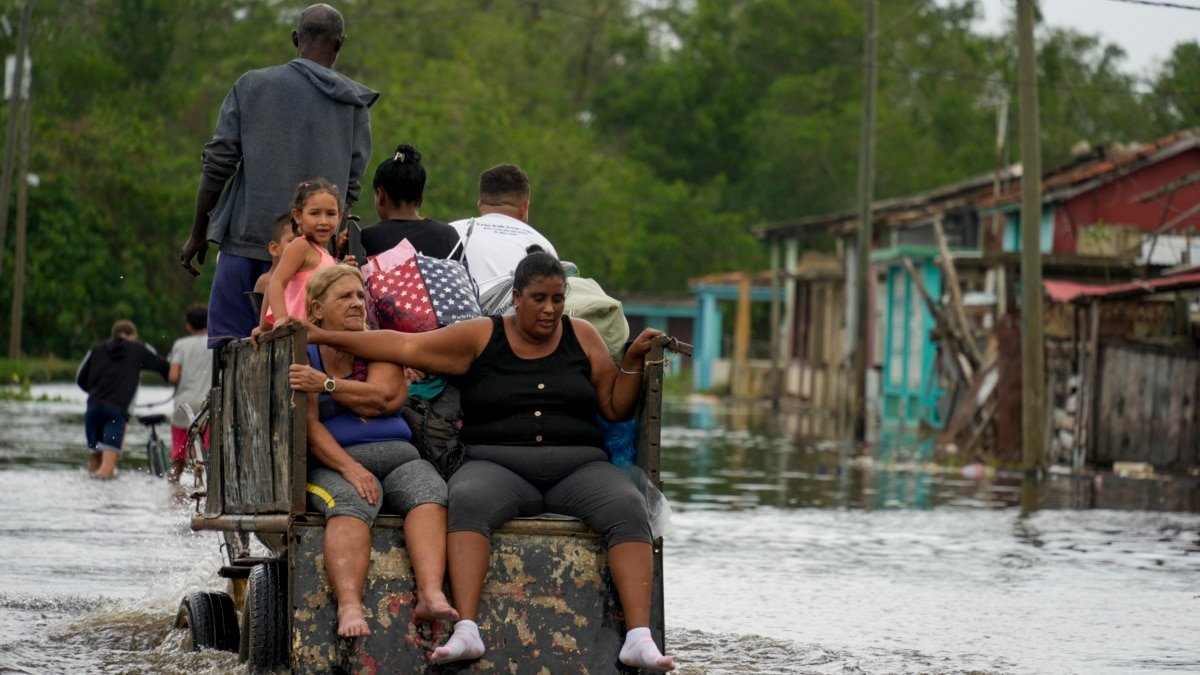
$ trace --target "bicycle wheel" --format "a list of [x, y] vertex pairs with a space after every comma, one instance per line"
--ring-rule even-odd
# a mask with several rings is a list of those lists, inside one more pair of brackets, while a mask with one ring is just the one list
[[165, 443], [160, 438], [151, 438], [147, 443], [147, 452], [150, 472], [157, 477], [164, 477], [169, 460]]

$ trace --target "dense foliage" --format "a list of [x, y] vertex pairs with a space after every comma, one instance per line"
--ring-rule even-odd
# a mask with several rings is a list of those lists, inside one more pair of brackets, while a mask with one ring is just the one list
[[[419, 3], [340, 0], [350, 36], [338, 69], [384, 93], [372, 112], [376, 152], [369, 171], [400, 142], [412, 141], [424, 152], [431, 177], [423, 214], [449, 221], [473, 213], [478, 171], [504, 160], [524, 165], [534, 181], [533, 223], [588, 274], [612, 291], [682, 290], [695, 275], [764, 265], [765, 255], [748, 226], [853, 207], [860, 118], [863, 15], [859, 0], [427, 0]], [[189, 228], [202, 148], [212, 129], [219, 103], [240, 72], [294, 58], [289, 34], [303, 1], [271, 0], [84, 0], [34, 3], [33, 170], [42, 181], [30, 194], [25, 352], [75, 358], [117, 318], [133, 318], [148, 341], [164, 349], [181, 331], [185, 304], [205, 300], [213, 262], [196, 281], [179, 268], [176, 254]], [[1009, 148], [1015, 146], [1015, 45], [1011, 37], [975, 34], [970, 1], [890, 0], [881, 4], [877, 195], [884, 198], [987, 171], [995, 162], [996, 102], [1009, 93]], [[1200, 44], [1182, 44], [1152, 83], [1139, 82], [1121, 70], [1121, 52], [1091, 37], [1045, 27], [1040, 31], [1045, 165], [1062, 162], [1076, 141], [1146, 140], [1198, 121], [1200, 104], [1194, 85], [1200, 72]], [[12, 273], [12, 226], [9, 222], [0, 295], [0, 343], [6, 344]], [[0, 10], [15, 27], [19, 1], [1, 0]], [[375, 218], [366, 199], [355, 211], [369, 224]], [[0, 34], [0, 50], [13, 52], [16, 36]]]

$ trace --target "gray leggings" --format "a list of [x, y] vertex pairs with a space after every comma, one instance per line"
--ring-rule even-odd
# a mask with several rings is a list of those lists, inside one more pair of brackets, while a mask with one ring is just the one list
[[603, 450], [592, 447], [570, 446], [514, 446], [472, 445], [467, 448], [467, 460], [449, 480], [449, 531], [473, 531], [490, 537], [493, 530], [514, 517], [554, 513], [576, 517], [604, 537], [609, 547], [624, 542], [651, 543], [652, 539], [645, 498], [626, 475], [609, 462]]
[[382, 495], [380, 502], [373, 505], [367, 503], [353, 486], [339, 472], [316, 462], [310, 462], [307, 490], [310, 507], [329, 517], [340, 515], [352, 516], [371, 524], [382, 508], [386, 512], [406, 515], [411, 508], [426, 503], [447, 504], [447, 485], [431, 464], [420, 457], [416, 448], [406, 441], [388, 441], [355, 445], [344, 450], [375, 476]]

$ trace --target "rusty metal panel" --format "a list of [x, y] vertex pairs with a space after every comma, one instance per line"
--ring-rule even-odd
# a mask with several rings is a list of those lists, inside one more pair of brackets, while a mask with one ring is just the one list
[[651, 346], [644, 360], [642, 391], [640, 404], [637, 409], [637, 426], [638, 434], [636, 444], [638, 465], [642, 468], [655, 486], [661, 487], [660, 468], [660, 444], [662, 389], [664, 370], [664, 351], [665, 339], [656, 339], [651, 342]]
[[[623, 616], [607, 565], [603, 541], [576, 521], [519, 520], [494, 533], [490, 566], [481, 598], [479, 624], [487, 651], [480, 660], [435, 667], [428, 663], [427, 654], [447, 639], [452, 626], [445, 623], [412, 622], [415, 603], [411, 566], [404, 548], [400, 518], [381, 517], [372, 530], [372, 558], [363, 603], [373, 635], [352, 641], [335, 638], [336, 606], [324, 572], [322, 525], [297, 522], [290, 537], [292, 556], [290, 588], [293, 667], [297, 673], [360, 672], [417, 673], [421, 672], [586, 673], [612, 673], [625, 671], [616, 659], [624, 637]], [[656, 545], [652, 616], [652, 633], [661, 646], [663, 637], [662, 548]]]

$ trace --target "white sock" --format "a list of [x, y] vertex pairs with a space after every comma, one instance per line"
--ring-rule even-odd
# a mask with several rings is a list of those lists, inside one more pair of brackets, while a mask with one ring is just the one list
[[622, 648], [619, 655], [620, 662], [628, 666], [654, 672], [667, 672], [675, 669], [675, 665], [672, 659], [661, 654], [651, 635], [649, 627], [639, 627], [628, 631]]
[[446, 643], [433, 651], [430, 656], [431, 663], [439, 664], [462, 660], [479, 658], [485, 651], [476, 621], [468, 620], [461, 620], [454, 624], [453, 633]]

